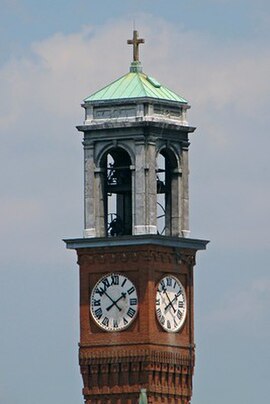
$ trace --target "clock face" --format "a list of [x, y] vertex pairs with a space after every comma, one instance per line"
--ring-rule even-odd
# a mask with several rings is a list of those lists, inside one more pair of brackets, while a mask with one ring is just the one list
[[101, 278], [94, 287], [91, 294], [90, 303], [90, 311], [93, 318], [98, 325], [98, 326], [107, 331], [120, 331], [126, 329], [132, 322], [135, 318], [138, 310], [138, 298], [136, 289], [133, 283], [124, 275], [116, 273], [109, 273]]
[[186, 297], [184, 288], [179, 280], [175, 277], [171, 275], [167, 275], [158, 283], [156, 295], [156, 315], [158, 320], [160, 324], [166, 331], [171, 332], [176, 332], [180, 330], [184, 323], [186, 316]]

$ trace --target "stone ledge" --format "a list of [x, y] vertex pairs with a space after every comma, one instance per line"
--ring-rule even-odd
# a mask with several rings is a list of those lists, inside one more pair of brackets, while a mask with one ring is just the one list
[[174, 237], [155, 235], [138, 235], [134, 236], [127, 236], [91, 238], [84, 238], [64, 239], [63, 241], [65, 242], [68, 249], [81, 249], [86, 248], [109, 247], [121, 247], [125, 246], [148, 245], [155, 245], [169, 247], [190, 249], [199, 250], [205, 250], [207, 245], [210, 242], [207, 240], [195, 239], [179, 237]]

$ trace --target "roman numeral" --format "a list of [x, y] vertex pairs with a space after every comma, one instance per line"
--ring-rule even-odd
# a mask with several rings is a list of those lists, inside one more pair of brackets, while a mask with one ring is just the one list
[[127, 278], [125, 278], [121, 285], [121, 287], [123, 287], [127, 281]]
[[163, 326], [165, 324], [165, 320], [164, 316], [161, 316], [160, 318], [160, 322]]
[[127, 325], [128, 324], [128, 320], [124, 317], [123, 318], [124, 325]]
[[104, 296], [103, 295], [106, 291], [107, 289], [110, 285], [109, 280], [106, 278], [102, 280], [103, 288], [102, 287], [98, 288], [96, 288], [95, 293], [99, 294], [100, 296]]
[[177, 311], [177, 316], [179, 319], [180, 321], [182, 317], [182, 314], [180, 310]]
[[100, 319], [102, 316], [102, 309], [101, 308], [97, 308], [99, 309], [95, 310], [95, 312], [94, 312], [97, 319]]
[[156, 299], [156, 305], [159, 306], [160, 306], [160, 299]]
[[110, 284], [108, 278], [106, 278], [102, 280], [102, 282], [104, 286], [105, 290], [110, 286]]
[[156, 312], [159, 319], [161, 316], [161, 310], [159, 307]]
[[109, 319], [106, 317], [105, 317], [102, 322], [103, 325], [107, 327], [108, 327], [109, 323]]
[[170, 329], [171, 329], [171, 324], [169, 320], [167, 320], [167, 328]]
[[170, 277], [166, 278], [167, 287], [168, 286], [172, 286], [172, 278], [168, 278]]
[[94, 299], [93, 304], [95, 306], [100, 306], [101, 304], [101, 303], [100, 299]]
[[184, 301], [179, 301], [178, 303], [178, 307], [181, 308], [185, 307], [184, 306]]
[[137, 305], [137, 298], [131, 298], [130, 301], [130, 305]]
[[127, 290], [129, 291], [127, 291], [130, 296], [135, 290], [135, 287], [133, 286], [129, 289]]
[[113, 322], [113, 326], [114, 328], [118, 328], [119, 327], [118, 324], [117, 320], [114, 320]]
[[102, 297], [106, 290], [107, 289], [97, 288], [96, 287], [95, 294], [99, 294], [100, 297]]
[[111, 285], [119, 285], [119, 275], [111, 275]]
[[130, 308], [129, 309], [127, 313], [127, 315], [131, 318], [133, 318], [136, 312], [134, 309]]

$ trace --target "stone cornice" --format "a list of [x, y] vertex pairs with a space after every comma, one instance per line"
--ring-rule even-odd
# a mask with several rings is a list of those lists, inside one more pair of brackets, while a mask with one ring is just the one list
[[101, 122], [94, 121], [93, 123], [89, 124], [79, 125], [76, 127], [78, 131], [85, 132], [96, 130], [103, 130], [124, 128], [149, 127], [161, 127], [163, 130], [166, 129], [177, 131], [188, 132], [194, 132], [196, 128], [186, 125], [184, 125], [179, 122], [175, 120], [152, 118], [137, 118], [135, 119], [115, 119], [108, 120]]
[[125, 236], [101, 238], [86, 238], [64, 239], [63, 241], [65, 242], [68, 249], [88, 249], [102, 247], [114, 247], [137, 246], [151, 245], [158, 246], [162, 246], [176, 248], [198, 250], [205, 250], [207, 245], [209, 241], [207, 240], [196, 239], [177, 237], [173, 237], [154, 235], [138, 235], [136, 236]]

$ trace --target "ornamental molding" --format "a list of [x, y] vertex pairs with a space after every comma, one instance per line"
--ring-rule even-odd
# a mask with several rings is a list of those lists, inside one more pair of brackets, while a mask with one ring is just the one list
[[[95, 399], [101, 399], [100, 396], [104, 396], [102, 403], [111, 403], [111, 396], [115, 396], [120, 394], [119, 398], [121, 401], [121, 403], [126, 403], [125, 399], [127, 399], [130, 394], [134, 393], [138, 396], [138, 391], [140, 391], [140, 384], [134, 386], [126, 385], [123, 392], [121, 387], [117, 386], [109, 387], [105, 386], [100, 388], [96, 387], [90, 388], [86, 387], [82, 390], [87, 404], [93, 403]], [[163, 396], [164, 395], [171, 397], [178, 396], [178, 399], [187, 400], [181, 402], [188, 404], [191, 396], [191, 390], [187, 387], [178, 387], [174, 388], [170, 386], [164, 386], [156, 384], [153, 384], [147, 387], [147, 394], [149, 398], [153, 395]], [[91, 399], [88, 399], [88, 396], [91, 396]]]
[[149, 403], [154, 403], [161, 398], [165, 399], [164, 403], [177, 403], [180, 398], [182, 403], [189, 404], [192, 392], [192, 378], [194, 366], [194, 350], [189, 351], [189, 356], [174, 352], [164, 352], [148, 349], [141, 349], [125, 350], [109, 352], [98, 350], [89, 351], [87, 348], [81, 349], [79, 354], [81, 371], [84, 383], [83, 393], [87, 404], [92, 404], [99, 400], [105, 403], [111, 404], [111, 399], [117, 399], [119, 404], [125, 404], [129, 398], [133, 400], [142, 387], [146, 388], [148, 393]]
[[[135, 394], [135, 399], [138, 397], [141, 385], [134, 386], [125, 386], [124, 392], [117, 385], [109, 389], [108, 387], [98, 388], [84, 388], [83, 393], [87, 404], [92, 404], [98, 400], [102, 400], [102, 404], [111, 404], [112, 399], [117, 400], [117, 402], [126, 404], [128, 399], [131, 400]], [[191, 397], [191, 391], [187, 388], [183, 389], [179, 389], [169, 388], [154, 385], [148, 387], [147, 391], [148, 403], [154, 404], [156, 402], [157, 396], [162, 397], [164, 403], [169, 403], [168, 399], [173, 400], [180, 400], [181, 404], [189, 404]], [[179, 401], [170, 401], [170, 403], [175, 403]], [[165, 402], [165, 394], [168, 398], [167, 397]]]
[[130, 350], [124, 350], [126, 349], [105, 352], [107, 350], [90, 350], [86, 348], [80, 348], [79, 357], [80, 365], [101, 365], [107, 368], [107, 365], [117, 364], [119, 363], [124, 366], [124, 364], [132, 363], [132, 366], [139, 363], [144, 363], [146, 367], [149, 367], [164, 366], [174, 372], [185, 373], [186, 369], [191, 366], [194, 366], [195, 357], [194, 356], [194, 348], [187, 356], [176, 352], [172, 352], [158, 351], [146, 349]]
[[178, 264], [179, 264], [183, 263], [189, 265], [187, 266], [192, 266], [192, 267], [196, 265], [196, 254], [184, 254], [180, 252], [176, 252], [175, 254], [176, 256], [176, 260]]
[[138, 251], [114, 252], [97, 252], [99, 251], [83, 252], [78, 254], [78, 264], [81, 266], [85, 265], [108, 264], [127, 263], [131, 262], [135, 263], [142, 262], [155, 262], [168, 263], [187, 264], [192, 266], [196, 264], [195, 255], [194, 251], [182, 253], [181, 251], [173, 251], [169, 252], [153, 250], [136, 250]]

